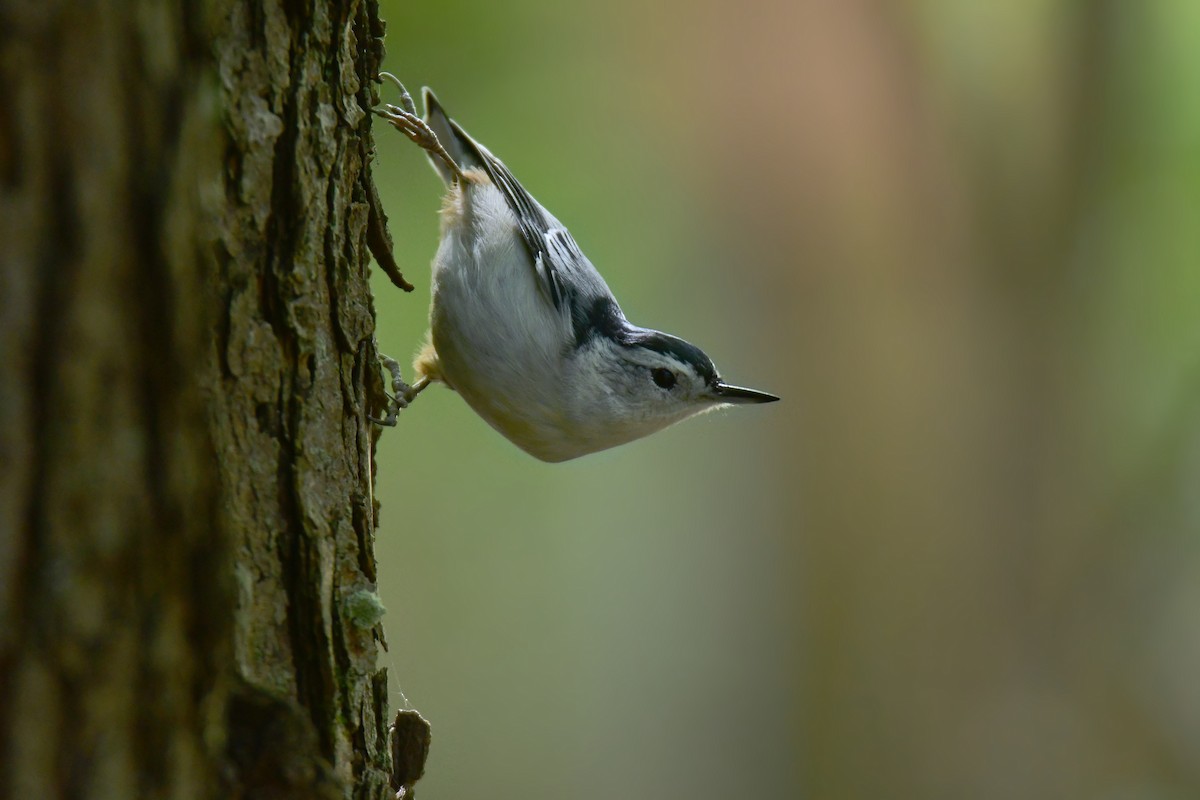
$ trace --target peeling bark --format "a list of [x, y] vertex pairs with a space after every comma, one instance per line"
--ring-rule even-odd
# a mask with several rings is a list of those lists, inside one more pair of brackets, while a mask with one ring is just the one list
[[366, 418], [380, 396], [368, 284], [369, 108], [383, 35], [375, 2], [60, 0], [0, 9], [0, 265], [0, 797], [387, 797], [386, 674], [375, 665], [383, 637], [375, 599], [373, 429]]

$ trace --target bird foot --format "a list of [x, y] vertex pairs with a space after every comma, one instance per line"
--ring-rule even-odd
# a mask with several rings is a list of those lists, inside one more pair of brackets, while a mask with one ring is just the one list
[[390, 73], [382, 72], [378, 77], [388, 79], [399, 88], [401, 106], [384, 103], [384, 109], [372, 109], [378, 115], [421, 147], [443, 161], [458, 181], [462, 184], [464, 177], [461, 169], [441, 143], [436, 134], [418, 114], [413, 99], [399, 79]]
[[391, 383], [392, 394], [384, 393], [388, 400], [385, 417], [381, 418], [368, 414], [368, 419], [372, 422], [382, 426], [392, 427], [396, 425], [400, 411], [407, 408], [415, 398], [429, 383], [428, 379], [422, 378], [413, 385], [406, 383], [402, 378], [399, 362], [383, 354], [379, 354], [380, 361], [388, 370], [392, 378]]

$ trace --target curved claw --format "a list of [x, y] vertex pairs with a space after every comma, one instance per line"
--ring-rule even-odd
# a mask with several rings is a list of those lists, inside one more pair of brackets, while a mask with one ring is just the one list
[[417, 111], [413, 99], [403, 84], [394, 74], [387, 72], [379, 72], [379, 78], [389, 80], [399, 89], [401, 96], [401, 103], [404, 109], [411, 115], [417, 116]]
[[426, 121], [419, 116], [411, 96], [400, 81], [392, 73], [380, 72], [378, 78], [390, 80], [397, 86], [401, 93], [400, 106], [384, 103], [385, 110], [372, 109], [373, 112], [382, 117], [394, 127], [431, 154], [445, 163], [451, 173], [460, 184], [465, 181], [461, 168], [441, 143], [436, 134]]
[[430, 381], [427, 377], [423, 377], [417, 381], [415, 385], [411, 385], [402, 380], [399, 362], [383, 354], [379, 354], [379, 358], [392, 376], [391, 386], [393, 394], [384, 393], [388, 400], [386, 408], [387, 413], [385, 417], [379, 418], [370, 414], [366, 415], [370, 421], [381, 426], [394, 427], [397, 423], [400, 411], [408, 408], [417, 395], [429, 385]]

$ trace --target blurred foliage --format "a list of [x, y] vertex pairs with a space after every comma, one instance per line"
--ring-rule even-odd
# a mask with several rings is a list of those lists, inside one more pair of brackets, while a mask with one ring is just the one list
[[[781, 393], [785, 403], [703, 417], [636, 444], [556, 467], [538, 463], [506, 443], [444, 388], [428, 391], [380, 444], [378, 490], [384, 507], [378, 546], [396, 706], [408, 699], [432, 721], [435, 738], [422, 796], [516, 798], [698, 797], [809, 798], [1184, 798], [1200, 793], [1200, 321], [1200, 4], [1187, 0], [964, 3], [947, 0], [558, 4], [531, 0], [457, 3], [387, 3], [389, 68], [414, 88], [430, 83], [455, 118], [491, 148], [576, 235], [635, 321], [683, 335], [708, 350], [729, 378]], [[375, 275], [382, 350], [398, 355], [422, 341], [441, 187], [419, 149], [379, 127], [379, 177], [412, 296]]]

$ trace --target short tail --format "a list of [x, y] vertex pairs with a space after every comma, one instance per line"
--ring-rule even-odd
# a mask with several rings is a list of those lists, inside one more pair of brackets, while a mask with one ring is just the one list
[[[425, 109], [425, 121], [434, 132], [443, 146], [461, 170], [484, 167], [484, 163], [479, 151], [480, 146], [456, 123], [450, 119], [432, 91], [427, 87], [423, 87], [422, 92]], [[429, 158], [431, 163], [444, 182], [449, 186], [454, 180], [454, 176], [449, 167], [440, 159], [431, 154]]]

